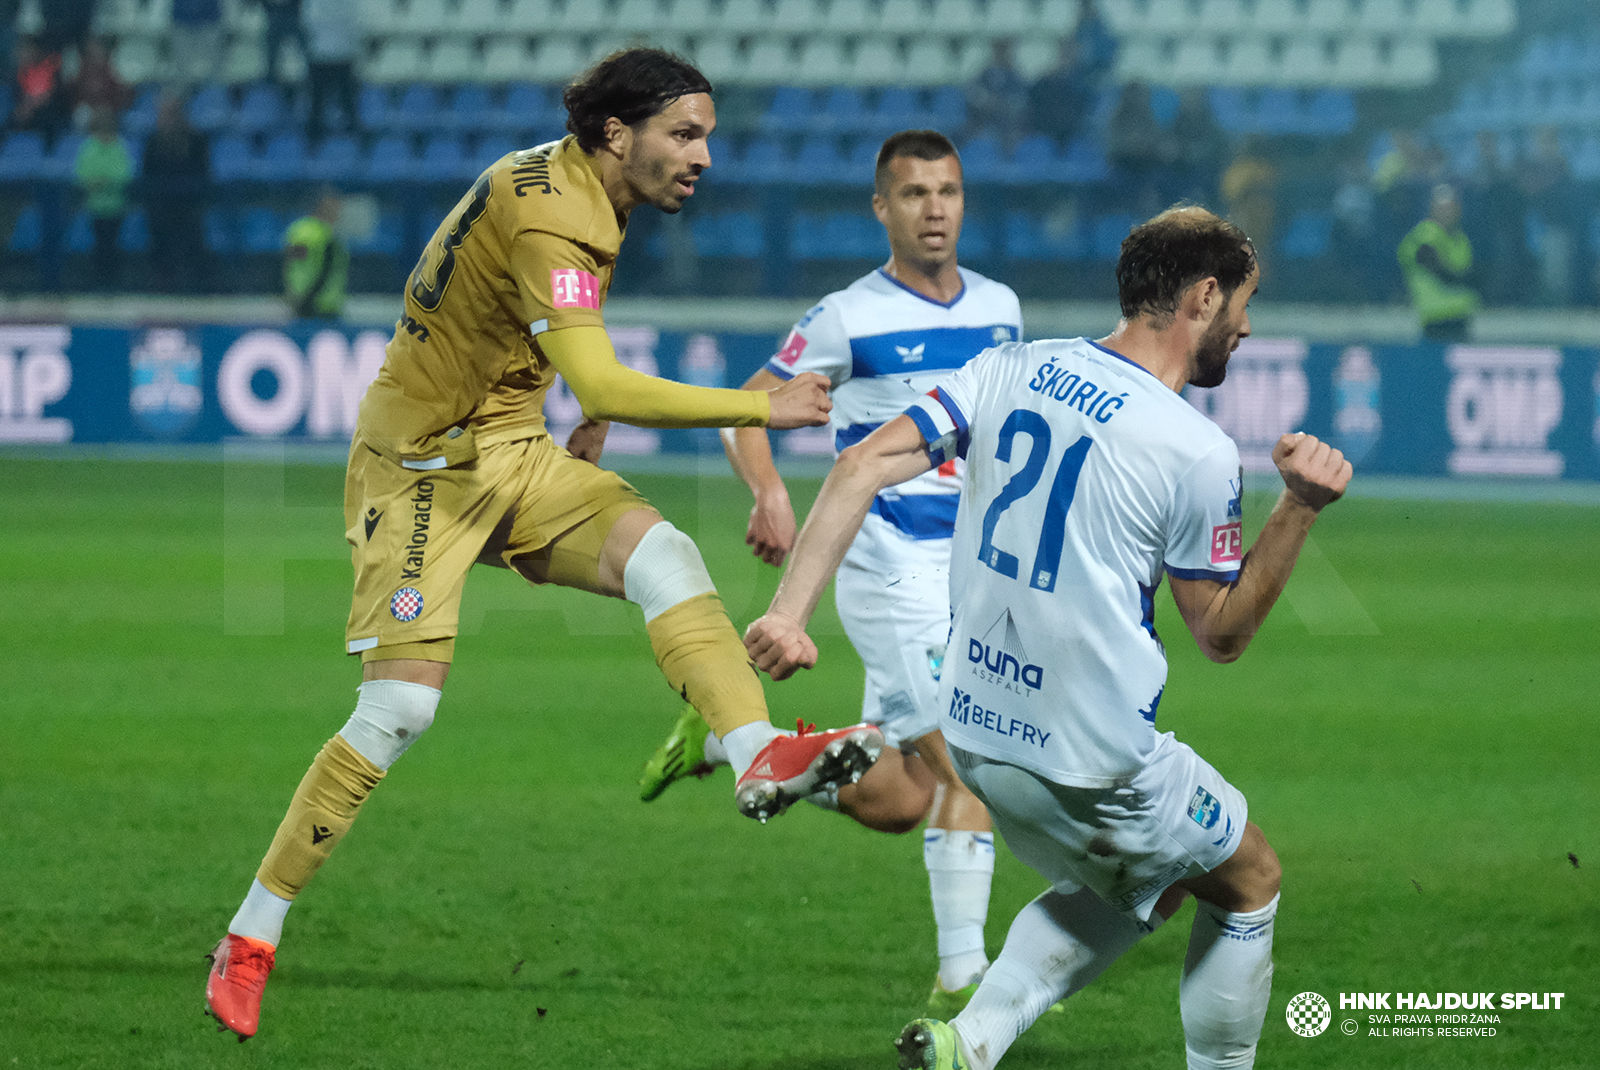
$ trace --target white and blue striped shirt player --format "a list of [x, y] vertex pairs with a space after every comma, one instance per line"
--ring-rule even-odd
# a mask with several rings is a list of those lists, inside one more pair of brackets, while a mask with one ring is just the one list
[[[765, 368], [784, 380], [809, 370], [830, 379], [836, 451], [858, 442], [986, 349], [1021, 339], [1022, 325], [1019, 301], [1011, 288], [961, 267], [962, 290], [946, 304], [910, 289], [879, 269], [827, 297], [805, 314]], [[952, 461], [878, 495], [836, 576], [835, 597], [840, 617], [867, 670], [862, 718], [881, 726], [890, 745], [903, 745], [938, 727], [936, 692], [949, 632], [949, 555], [961, 488], [960, 460]]]

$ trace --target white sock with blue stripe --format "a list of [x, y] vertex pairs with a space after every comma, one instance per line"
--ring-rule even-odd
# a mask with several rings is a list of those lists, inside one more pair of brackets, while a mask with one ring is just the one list
[[1271, 958], [1274, 922], [1280, 897], [1276, 896], [1264, 907], [1248, 913], [1231, 913], [1202, 900], [1198, 902], [1180, 987], [1180, 1003], [1190, 1070], [1252, 1067], [1269, 1000], [1273, 968]]

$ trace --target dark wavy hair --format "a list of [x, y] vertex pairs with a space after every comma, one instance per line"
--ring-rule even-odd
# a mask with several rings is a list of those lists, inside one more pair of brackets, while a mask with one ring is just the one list
[[953, 156], [959, 161], [959, 154], [955, 146], [948, 137], [938, 131], [923, 129], [899, 131], [886, 139], [877, 155], [874, 176], [874, 194], [881, 196], [887, 194], [889, 183], [889, 164], [893, 159], [907, 157], [931, 161]]
[[565, 88], [562, 99], [568, 114], [566, 126], [586, 152], [595, 152], [605, 143], [605, 123], [613, 116], [629, 127], [648, 120], [681, 96], [714, 91], [712, 85], [694, 65], [665, 50], [640, 47], [615, 52], [596, 63]]
[[1177, 313], [1183, 294], [1196, 283], [1213, 276], [1229, 299], [1256, 267], [1256, 251], [1250, 239], [1234, 224], [1195, 204], [1178, 204], [1133, 229], [1122, 243], [1116, 273], [1122, 317], [1132, 320], [1149, 315], [1164, 327]]

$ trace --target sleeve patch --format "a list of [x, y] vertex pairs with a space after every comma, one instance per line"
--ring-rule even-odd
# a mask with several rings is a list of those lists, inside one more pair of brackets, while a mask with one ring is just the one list
[[1237, 521], [1212, 528], [1210, 561], [1213, 566], [1238, 565], [1242, 560], [1242, 522]]
[[806, 338], [796, 329], [791, 331], [783, 346], [774, 357], [774, 361], [788, 367], [793, 367], [804, 351], [808, 343]]
[[595, 275], [579, 269], [559, 268], [551, 270], [552, 308], [582, 308], [598, 310], [600, 306], [599, 297], [600, 290], [599, 281]]

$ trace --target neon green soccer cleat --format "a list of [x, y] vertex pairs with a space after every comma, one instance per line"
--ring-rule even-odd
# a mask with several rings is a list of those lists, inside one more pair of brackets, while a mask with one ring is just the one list
[[931, 1017], [945, 1022], [962, 1012], [978, 989], [979, 982], [975, 981], [957, 990], [949, 990], [944, 987], [941, 980], [936, 977], [935, 984], [927, 1002], [927, 1013]]
[[657, 798], [673, 783], [688, 776], [704, 777], [712, 773], [716, 768], [705, 760], [705, 741], [709, 733], [709, 726], [691, 705], [685, 705], [667, 739], [654, 753], [646, 764], [640, 780], [640, 799], [647, 803]]
[[952, 1027], [945, 1022], [924, 1018], [909, 1023], [894, 1043], [899, 1055], [898, 1070], [970, 1070], [970, 1064], [962, 1057], [957, 1036]]

